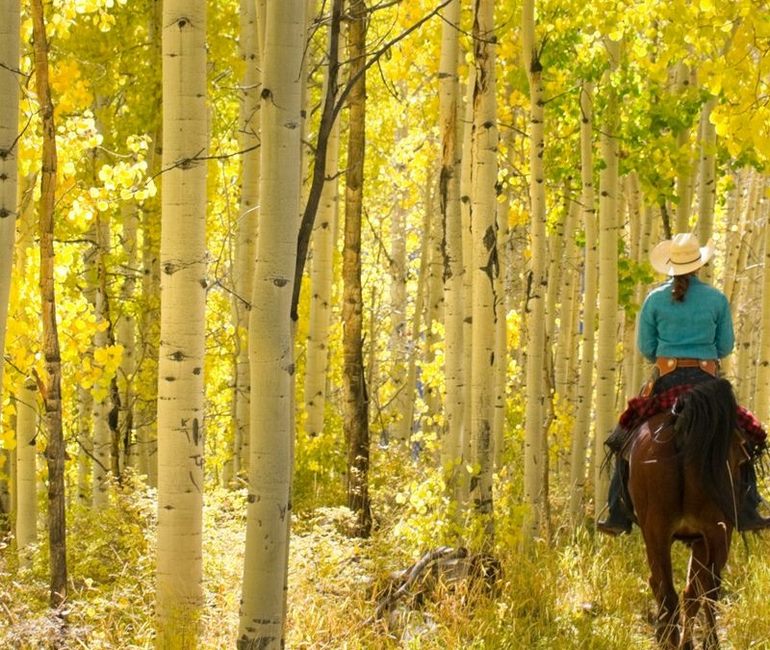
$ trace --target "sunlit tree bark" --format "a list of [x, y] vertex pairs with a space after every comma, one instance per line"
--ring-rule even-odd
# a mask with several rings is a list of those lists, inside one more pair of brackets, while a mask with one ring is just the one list
[[[92, 482], [92, 503], [95, 508], [104, 508], [108, 502], [108, 476], [111, 472], [116, 478], [118, 474], [114, 470], [113, 442], [109, 423], [110, 395], [107, 386], [99, 385], [92, 392], [93, 435], [92, 440]], [[97, 352], [104, 352], [109, 344], [108, 328], [110, 319], [106, 286], [106, 258], [109, 238], [109, 223], [106, 216], [99, 214], [96, 220], [94, 232], [95, 236], [95, 265], [96, 269], [95, 282], [94, 313], [98, 329], [93, 338], [94, 364], [98, 366]]]
[[250, 435], [249, 426], [250, 383], [248, 353], [248, 326], [256, 250], [260, 165], [259, 135], [260, 125], [261, 51], [264, 39], [264, 3], [251, 0], [242, 0], [240, 6], [240, 55], [245, 64], [241, 88], [239, 143], [242, 153], [240, 212], [236, 226], [233, 277], [234, 294], [232, 303], [235, 344], [235, 360], [233, 398], [233, 448], [231, 461], [225, 469], [225, 482], [248, 471]]
[[42, 350], [45, 361], [45, 376], [39, 380], [43, 403], [43, 415], [47, 437], [46, 457], [48, 468], [48, 524], [51, 580], [50, 587], [50, 605], [59, 607], [67, 597], [67, 571], [64, 475], [65, 455], [62, 416], [61, 381], [61, 361], [56, 314], [56, 297], [54, 281], [54, 220], [56, 200], [57, 153], [55, 135], [54, 111], [50, 93], [46, 23], [41, 0], [32, 0], [30, 5], [33, 25], [36, 88], [41, 112], [43, 133], [41, 183], [41, 196], [38, 208], [40, 235], [40, 282], [42, 307], [43, 341]]
[[478, 0], [475, 4], [473, 33], [474, 39], [475, 84], [473, 95], [473, 120], [472, 235], [473, 247], [471, 272], [473, 297], [472, 308], [471, 412], [471, 433], [477, 470], [471, 495], [476, 512], [483, 517], [485, 536], [483, 543], [490, 548], [494, 543], [493, 497], [492, 482], [494, 443], [493, 437], [495, 368], [495, 331], [497, 300], [495, 294], [496, 278], [500, 271], [497, 250], [496, 217], [497, 150], [498, 140], [495, 91], [496, 87], [496, 54], [494, 16], [494, 2], [490, 0]]
[[[157, 487], [157, 387], [160, 292], [160, 225], [161, 219], [159, 201], [145, 202], [141, 218], [142, 244], [141, 316], [138, 323], [137, 333], [139, 352], [136, 386], [143, 386], [142, 394], [137, 397], [136, 422], [136, 437], [138, 449], [138, 467], [140, 474], [145, 475], [150, 486]], [[162, 67], [162, 2], [156, 2], [147, 24], [152, 60], [158, 68]], [[150, 147], [149, 173], [154, 177], [160, 174], [163, 162], [162, 149], [162, 125], [159, 118], [151, 127], [152, 139]]]
[[580, 210], [579, 202], [571, 200], [568, 203], [563, 232], [563, 254], [560, 260], [562, 268], [559, 295], [559, 327], [554, 357], [554, 378], [555, 392], [559, 397], [562, 404], [573, 405], [574, 385], [574, 370], [579, 361], [578, 350], [573, 346], [574, 322], [573, 312], [576, 307], [574, 299], [576, 286], [578, 282], [577, 270], [578, 264], [577, 248], [574, 234]]
[[442, 464], [447, 475], [447, 487], [451, 498], [460, 501], [458, 475], [463, 469], [463, 452], [462, 448], [465, 374], [464, 370], [463, 325], [463, 261], [460, 195], [461, 130], [458, 67], [460, 53], [459, 38], [460, 1], [454, 0], [445, 8], [443, 15], [441, 53], [439, 72], [439, 117], [442, 155], [439, 190], [439, 206], [442, 213], [444, 243], [443, 250], [444, 258], [445, 346], [446, 428], [442, 443]]
[[297, 253], [301, 184], [300, 172], [301, 70], [304, 42], [305, 0], [288, 0], [282, 3], [268, 3], [266, 9], [264, 58], [261, 99], [261, 159], [259, 231], [249, 330], [249, 345], [251, 388], [251, 443], [246, 543], [238, 640], [238, 648], [281, 648], [284, 643], [284, 593], [287, 571], [290, 498], [294, 361], [290, 314]]
[[[320, 199], [319, 210], [314, 227], [312, 238], [311, 298], [307, 346], [307, 357], [305, 381], [305, 406], [307, 414], [305, 428], [308, 436], [317, 436], [323, 432], [326, 401], [329, 329], [332, 305], [332, 293], [334, 273], [334, 255], [337, 230], [339, 199], [338, 165], [339, 147], [339, 120], [335, 120], [330, 133], [326, 153], [326, 178]], [[332, 71], [327, 69], [324, 92], [328, 92], [330, 80], [336, 85], [336, 79], [330, 79]], [[337, 43], [330, 32], [329, 43]]]
[[351, 0], [348, 10], [351, 16], [348, 38], [348, 54], [351, 61], [351, 75], [359, 76], [349, 95], [349, 122], [343, 260], [343, 346], [344, 368], [343, 386], [344, 394], [344, 426], [348, 449], [348, 506], [356, 515], [355, 535], [365, 537], [369, 535], [371, 528], [371, 514], [368, 488], [369, 474], [369, 444], [368, 401], [363, 358], [363, 305], [361, 279], [361, 226], [363, 211], [363, 195], [365, 148], [365, 108], [366, 86], [365, 64], [367, 14], [364, 0]]
[[120, 292], [120, 302], [121, 312], [115, 326], [116, 342], [123, 348], [119, 372], [119, 392], [120, 406], [119, 431], [122, 443], [121, 450], [124, 455], [121, 466], [131, 465], [135, 470], [138, 465], [138, 446], [134, 437], [134, 410], [135, 406], [134, 379], [136, 368], [136, 319], [132, 309], [135, 299], [138, 255], [137, 238], [139, 219], [136, 205], [127, 201], [122, 212], [122, 248], [126, 257], [123, 266], [123, 282]]
[[525, 0], [522, 12], [522, 58], [529, 77], [530, 107], [530, 189], [529, 194], [531, 210], [530, 238], [531, 256], [531, 291], [527, 324], [526, 396], [524, 466], [524, 499], [530, 511], [525, 526], [524, 536], [530, 540], [539, 532], [545, 495], [543, 419], [545, 395], [544, 381], [546, 313], [545, 308], [547, 286], [546, 273], [546, 203], [544, 165], [544, 96], [542, 77], [542, 68], [535, 41], [534, 0]]
[[607, 39], [606, 43], [611, 67], [605, 75], [607, 98], [607, 105], [604, 112], [600, 138], [600, 148], [603, 165], [600, 175], [599, 228], [598, 249], [599, 253], [598, 320], [596, 362], [596, 385], [594, 459], [594, 498], [597, 505], [596, 516], [600, 514], [600, 504], [605, 503], [607, 484], [606, 474], [601, 470], [604, 455], [604, 441], [614, 427], [617, 418], [615, 397], [616, 393], [617, 365], [618, 289], [617, 285], [618, 265], [617, 247], [618, 243], [618, 152], [619, 98], [610, 81], [611, 72], [617, 68], [620, 55], [620, 44]]
[[20, 76], [19, 69], [19, 32], [20, 2], [16, 0], [6, 0], [0, 4], [0, 403], [2, 403], [2, 393], [4, 362], [4, 348], [9, 298], [17, 208], [18, 151], [19, 123], [18, 125]]
[[23, 385], [15, 399], [17, 416], [16, 429], [17, 446], [16, 451], [16, 487], [17, 497], [16, 520], [16, 541], [20, 566], [30, 568], [32, 559], [31, 548], [37, 541], [37, 474], [36, 470], [37, 448], [37, 394], [35, 382], [29, 378]]
[[759, 329], [760, 335], [759, 348], [757, 358], [756, 385], [754, 393], [754, 405], [755, 414], [761, 422], [768, 422], [770, 418], [770, 228], [765, 224], [764, 248], [763, 252], [764, 260], [762, 278], [761, 305], [760, 313], [761, 317]]
[[575, 526], [581, 519], [587, 472], [587, 452], [590, 429], [590, 416], [593, 402], [594, 354], [596, 307], [596, 298], [598, 283], [598, 258], [597, 243], [598, 225], [596, 221], [595, 194], [593, 181], [593, 86], [589, 83], [584, 83], [580, 93], [581, 120], [580, 131], [581, 163], [581, 200], [585, 237], [585, 249], [583, 265], [583, 331], [576, 411], [572, 435], [570, 470], [570, 517]]
[[[715, 97], [709, 97], [702, 108], [699, 137], [698, 207], [698, 232], [699, 240], [705, 244], [713, 236], [716, 196], [716, 152], [717, 144], [715, 127], [711, 122], [710, 118], [717, 101]], [[708, 265], [701, 272], [702, 280], [711, 281], [713, 274], [713, 265]]]
[[203, 366], [205, 350], [206, 253], [205, 232], [206, 202], [206, 164], [197, 158], [206, 155], [208, 143], [206, 100], [206, 12], [203, 0], [168, 0], [163, 7], [163, 155], [161, 255], [161, 310], [158, 391], [158, 530], [156, 611], [157, 615], [157, 646], [161, 648], [189, 648], [196, 647], [202, 594], [202, 539], [204, 404]]

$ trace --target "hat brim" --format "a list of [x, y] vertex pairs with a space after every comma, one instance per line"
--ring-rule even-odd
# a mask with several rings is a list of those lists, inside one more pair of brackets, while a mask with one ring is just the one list
[[672, 240], [665, 240], [654, 247], [650, 254], [650, 261], [653, 268], [658, 272], [664, 275], [674, 276], [687, 274], [693, 272], [708, 263], [713, 256], [714, 252], [714, 247], [711, 240], [704, 246], [699, 248], [700, 254], [699, 258], [691, 262], [684, 264], [673, 263], [670, 258], [670, 251], [672, 244]]

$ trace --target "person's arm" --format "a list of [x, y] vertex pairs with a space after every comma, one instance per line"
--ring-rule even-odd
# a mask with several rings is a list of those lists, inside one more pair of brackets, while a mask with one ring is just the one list
[[657, 356], [657, 352], [658, 334], [652, 307], [651, 308], [649, 296], [644, 302], [639, 314], [637, 329], [637, 346], [642, 355], [649, 361], [654, 362]]
[[726, 296], [722, 296], [721, 304], [717, 319], [716, 328], [716, 346], [718, 358], [726, 357], [733, 350], [735, 342], [732, 316]]

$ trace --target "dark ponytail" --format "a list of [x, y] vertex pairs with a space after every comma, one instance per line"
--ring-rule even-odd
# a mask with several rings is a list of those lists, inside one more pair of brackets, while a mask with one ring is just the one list
[[687, 274], [674, 276], [673, 280], [672, 297], [675, 302], [683, 302], [690, 283], [691, 274]]

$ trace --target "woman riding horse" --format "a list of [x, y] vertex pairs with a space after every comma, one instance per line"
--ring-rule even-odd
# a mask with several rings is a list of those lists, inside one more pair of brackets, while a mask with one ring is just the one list
[[[665, 282], [651, 291], [645, 300], [638, 318], [637, 346], [644, 357], [655, 364], [653, 379], [641, 396], [631, 400], [618, 428], [606, 443], [615, 454], [615, 469], [610, 485], [608, 500], [609, 512], [607, 518], [597, 523], [597, 530], [614, 536], [631, 531], [633, 520], [625, 487], [629, 466], [620, 453], [630, 434], [646, 417], [674, 406], [676, 399], [694, 385], [712, 380], [718, 376], [718, 360], [728, 355], [735, 345], [732, 318], [727, 298], [722, 292], [697, 278], [696, 272], [710, 260], [714, 252], [711, 242], [702, 248], [693, 234], [678, 234], [672, 239], [661, 242], [651, 251], [650, 258], [654, 270], [671, 277]], [[738, 531], [758, 530], [770, 527], [770, 518], [762, 517], [757, 510], [761, 500], [752, 462], [746, 462], [741, 466], [743, 490], [738, 517]], [[747, 452], [753, 461], [765, 447], [765, 434], [758, 422], [744, 409], [739, 409], [739, 424], [747, 438]]]

